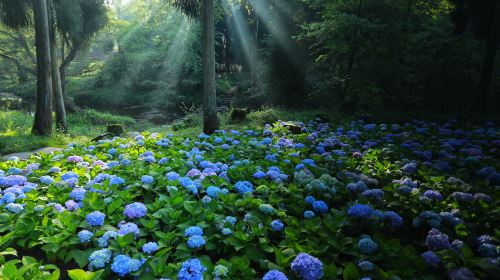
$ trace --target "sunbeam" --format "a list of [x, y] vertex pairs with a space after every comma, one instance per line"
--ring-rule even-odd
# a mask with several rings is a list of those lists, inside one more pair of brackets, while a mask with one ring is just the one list
[[254, 54], [255, 39], [251, 32], [249, 28], [249, 24], [245, 20], [245, 18], [241, 11], [242, 7], [226, 0], [223, 0], [225, 5], [226, 10], [229, 11], [232, 16], [230, 21], [236, 30], [236, 34], [240, 41], [240, 44], [243, 50], [244, 55], [245, 59], [249, 66], [253, 69], [256, 65], [257, 57], [256, 51]]

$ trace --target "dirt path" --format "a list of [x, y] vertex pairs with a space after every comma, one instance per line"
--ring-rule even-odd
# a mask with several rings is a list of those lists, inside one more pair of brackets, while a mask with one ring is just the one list
[[3, 156], [0, 157], [0, 161], [6, 161], [13, 157], [17, 157], [21, 160], [25, 160], [29, 158], [32, 154], [38, 154], [42, 153], [49, 154], [63, 150], [63, 148], [51, 147], [44, 147], [46, 148], [41, 148], [30, 152], [26, 152], [16, 153], [10, 154]]

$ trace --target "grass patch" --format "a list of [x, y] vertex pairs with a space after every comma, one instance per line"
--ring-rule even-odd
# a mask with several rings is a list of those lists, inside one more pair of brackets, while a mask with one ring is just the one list
[[0, 111], [0, 154], [4, 155], [12, 153], [31, 151], [40, 148], [49, 146], [56, 147], [63, 147], [69, 143], [75, 142], [78, 143], [88, 142], [93, 138], [106, 131], [107, 124], [122, 124], [130, 131], [155, 130], [151, 124], [138, 123], [130, 117], [118, 116], [89, 109], [90, 110], [84, 110], [78, 113], [68, 115], [68, 122], [69, 132], [65, 134], [55, 132], [49, 136], [35, 136], [31, 134], [31, 130], [33, 122], [33, 116], [27, 113], [19, 111]]

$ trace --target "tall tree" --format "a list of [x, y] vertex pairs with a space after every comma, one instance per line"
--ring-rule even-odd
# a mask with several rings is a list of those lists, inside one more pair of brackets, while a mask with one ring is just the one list
[[478, 95], [476, 101], [476, 109], [480, 111], [487, 111], [489, 102], [489, 90], [493, 74], [494, 65], [500, 37], [500, 1], [496, 0], [452, 0], [455, 5], [455, 10], [453, 14], [453, 19], [457, 33], [462, 33], [466, 31], [472, 32], [477, 39], [482, 40], [486, 42], [486, 49], [484, 55], [484, 60], [478, 88]]
[[214, 18], [214, 0], [202, 0], [202, 13], [203, 35], [203, 84], [204, 96], [203, 100], [204, 124], [203, 128], [204, 133], [211, 134], [219, 127], [217, 116], [216, 91], [215, 66], [215, 41]]
[[76, 111], [76, 106], [71, 102], [67, 95], [65, 86], [66, 82], [66, 73], [68, 68], [76, 57], [79, 51], [86, 47], [94, 35], [106, 25], [108, 21], [106, 2], [105, 0], [52, 0], [55, 4], [57, 19], [57, 28], [62, 36], [61, 45], [62, 61], [59, 68], [62, 92], [66, 109], [69, 111]]
[[56, 12], [53, 0], [48, 0], [50, 39], [51, 71], [52, 69], [52, 84], [54, 97], [54, 101], [56, 116], [56, 125], [57, 129], [63, 132], [67, 132], [66, 112], [62, 89], [61, 76], [59, 71], [58, 56], [58, 46], [56, 38]]
[[200, 1], [201, 3], [201, 17], [203, 29], [203, 97], [203, 131], [207, 134], [211, 134], [220, 127], [217, 116], [216, 91], [215, 64], [215, 36], [214, 13], [214, 0], [173, 0], [173, 4], [189, 16], [197, 17], [200, 13]]
[[34, 122], [32, 130], [32, 134], [43, 135], [47, 135], [51, 133], [52, 127], [52, 67], [51, 69], [52, 64], [50, 48], [50, 42], [48, 9], [47, 0], [33, 0], [33, 8], [35, 28], [35, 43], [37, 51], [37, 86], [36, 109]]

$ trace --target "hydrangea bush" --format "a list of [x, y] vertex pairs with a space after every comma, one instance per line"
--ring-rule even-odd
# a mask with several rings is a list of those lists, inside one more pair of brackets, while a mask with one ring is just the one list
[[299, 124], [302, 128], [300, 134], [292, 134], [283, 122], [265, 126], [262, 130], [220, 131], [211, 136], [203, 134], [194, 139], [151, 133], [100, 141], [88, 146], [71, 144], [60, 154], [33, 157], [25, 162], [15, 159], [0, 164], [0, 261], [2, 278], [19, 275], [24, 279], [56, 279], [60, 277], [76, 279], [299, 279], [306, 280], [329, 279], [493, 279], [499, 275], [499, 230], [498, 187], [500, 183], [500, 130], [491, 123], [475, 126], [451, 122], [440, 124], [415, 121], [401, 125], [371, 124], [356, 121], [335, 127], [316, 120]]

